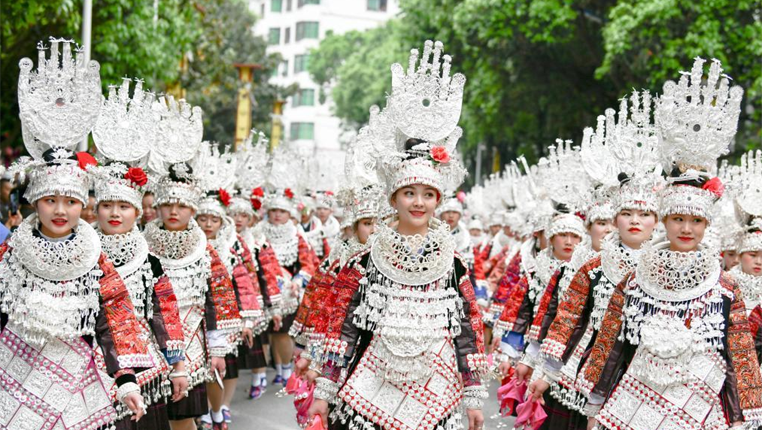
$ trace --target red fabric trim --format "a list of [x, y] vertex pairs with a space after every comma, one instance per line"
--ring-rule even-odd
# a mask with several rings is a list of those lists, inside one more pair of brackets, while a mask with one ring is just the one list
[[300, 271], [312, 277], [315, 273], [319, 264], [318, 259], [313, 249], [309, 245], [302, 235], [299, 235], [298, 240], [298, 255], [300, 266]]
[[529, 332], [529, 339], [536, 341], [540, 341], [539, 336], [541, 329], [543, 320], [553, 297], [556, 288], [560, 279], [561, 271], [560, 270], [556, 270], [549, 282], [540, 300], [537, 312], [534, 317]]
[[737, 377], [737, 388], [741, 409], [745, 411], [753, 410], [762, 408], [762, 377], [753, 339], [751, 332], [752, 328], [746, 316], [746, 311], [741, 292], [734, 280], [724, 272], [719, 282], [733, 291], [735, 295], [735, 299], [732, 304], [730, 313], [727, 339], [728, 347], [728, 353]]
[[261, 247], [258, 256], [259, 262], [263, 272], [264, 277], [266, 281], [266, 287], [268, 296], [272, 302], [272, 298], [280, 296], [280, 290], [278, 286], [277, 278], [281, 273], [282, 271], [272, 247], [268, 245]]
[[501, 279], [495, 292], [492, 297], [492, 300], [498, 303], [505, 303], [509, 296], [514, 286], [520, 281], [521, 275], [521, 254], [517, 252], [507, 266], [505, 274]]
[[111, 333], [115, 352], [117, 356], [126, 356], [145, 355], [148, 360], [146, 345], [139, 337], [141, 330], [139, 323], [136, 318], [134, 308], [124, 283], [105, 253], [101, 253], [98, 264], [103, 274], [100, 280], [100, 292], [106, 319]]
[[499, 318], [499, 321], [512, 325], [516, 320], [521, 306], [528, 291], [528, 279], [526, 275], [524, 275], [515, 286], [510, 293], [506, 301], [506, 304]]
[[[568, 345], [572, 335], [586, 309], [585, 309], [590, 291], [590, 284], [589, 273], [601, 266], [600, 255], [584, 264], [577, 272], [573, 278], [563, 298], [559, 303], [556, 317], [551, 324], [546, 337], [547, 340], [551, 340], [563, 345]], [[554, 357], [559, 359], [562, 357]]]
[[231, 324], [235, 324], [236, 320], [240, 321], [241, 317], [232, 283], [231, 278], [224, 264], [217, 253], [209, 243], [206, 248], [211, 257], [211, 276], [209, 280], [209, 286], [216, 313], [216, 319], [218, 326], [222, 324], [224, 328]]
[[159, 303], [159, 311], [162, 316], [167, 333], [170, 341], [184, 341], [182, 322], [180, 318], [177, 300], [170, 281], [167, 276], [162, 276], [154, 286], [154, 290]]
[[[254, 311], [260, 309], [258, 299], [259, 295], [258, 281], [256, 275], [256, 270], [252, 261], [251, 254], [239, 235], [237, 239], [240, 246], [239, 250], [233, 249], [231, 251], [237, 254], [239, 262], [234, 266], [232, 275], [235, 280], [234, 288], [237, 288], [238, 295], [237, 296], [240, 302], [240, 311]], [[254, 274], [252, 277], [252, 270]]]
[[485, 350], [484, 341], [484, 334], [483, 317], [481, 309], [476, 302], [476, 298], [473, 286], [468, 276], [463, 276], [459, 285], [460, 293], [469, 305], [469, 314], [468, 316], [470, 324], [475, 335], [475, 342], [478, 352], [483, 354]]

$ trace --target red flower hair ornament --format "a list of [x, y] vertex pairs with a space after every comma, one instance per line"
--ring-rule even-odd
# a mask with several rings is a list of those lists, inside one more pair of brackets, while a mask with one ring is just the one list
[[290, 188], [286, 188], [284, 191], [284, 195], [289, 199], [293, 199], [294, 198], [294, 194], [292, 190]]
[[141, 187], [147, 184], [148, 180], [147, 176], [143, 169], [139, 167], [130, 167], [124, 175], [124, 179], [130, 181], [134, 186]]
[[258, 187], [252, 190], [252, 196], [261, 197], [259, 198], [264, 197], [264, 192], [262, 188], [263, 187]]
[[725, 189], [724, 185], [719, 177], [714, 177], [703, 184], [702, 189], [710, 192], [714, 194], [718, 199], [721, 198], [724, 193]]
[[229, 193], [224, 189], [219, 189], [219, 198], [222, 204], [227, 207], [230, 203], [231, 197]]
[[77, 152], [76, 155], [79, 167], [83, 170], [87, 170], [90, 166], [97, 166], [97, 162], [95, 158], [90, 154], [86, 152]]
[[450, 162], [450, 156], [445, 147], [441, 146], [433, 146], [430, 151], [430, 158], [437, 164], [446, 164]]

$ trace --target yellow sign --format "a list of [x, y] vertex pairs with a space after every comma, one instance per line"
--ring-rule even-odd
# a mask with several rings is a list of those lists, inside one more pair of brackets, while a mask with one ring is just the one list
[[270, 141], [270, 150], [277, 148], [282, 138], [283, 134], [283, 124], [281, 119], [283, 110], [283, 106], [286, 102], [282, 100], [276, 100], [274, 103], [272, 118], [272, 129]]

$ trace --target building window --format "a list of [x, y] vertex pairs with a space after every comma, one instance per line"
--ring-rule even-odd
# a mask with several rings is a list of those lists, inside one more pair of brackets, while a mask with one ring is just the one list
[[304, 54], [302, 55], [296, 55], [294, 59], [294, 73], [305, 72], [303, 71], [308, 71], [309, 65], [309, 54]]
[[284, 77], [288, 76], [289, 72], [289, 62], [286, 60], [284, 60], [281, 64], [281, 75]]
[[292, 0], [286, 0], [286, 9], [287, 11], [291, 11], [292, 9]]
[[319, 36], [319, 22], [298, 22], [296, 26], [296, 41], [304, 39], [317, 39]]
[[282, 12], [282, 0], [271, 0], [271, 11], [274, 12]]
[[269, 31], [268, 43], [271, 45], [278, 45], [280, 42], [280, 28], [270, 28]]
[[298, 7], [300, 7], [300, 8], [305, 5], [318, 5], [320, 4], [320, 0], [298, 0]]
[[263, 3], [260, 8], [260, 17], [264, 17], [265, 15], [265, 4]]
[[270, 70], [270, 78], [274, 78], [278, 77], [279, 71], [279, 66], [276, 66]]
[[290, 27], [286, 27], [288, 28], [285, 28], [284, 37], [284, 44], [286, 44], [290, 43]]
[[304, 106], [315, 106], [315, 89], [300, 89], [293, 97], [293, 107]]
[[314, 123], [300, 122], [295, 122], [290, 124], [290, 136], [291, 140], [314, 140]]
[[385, 12], [387, 9], [387, 0], [367, 0], [367, 10], [370, 11], [380, 11]]

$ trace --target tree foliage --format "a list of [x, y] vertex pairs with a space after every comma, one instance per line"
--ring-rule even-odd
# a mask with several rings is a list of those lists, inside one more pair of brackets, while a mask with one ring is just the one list
[[[472, 159], [478, 141], [498, 150], [504, 160], [523, 154], [535, 161], [556, 138], [571, 138], [579, 143], [584, 126], [594, 126], [596, 118], [634, 88], [659, 92], [665, 80], [679, 78], [679, 71], [689, 69], [695, 56], [721, 59], [728, 72], [746, 91], [744, 115], [740, 124], [738, 152], [745, 147], [759, 146], [759, 114], [762, 110], [762, 41], [760, 26], [761, 6], [758, 0], [717, 0], [702, 2], [687, 0], [399, 0], [403, 12], [392, 24], [360, 34], [348, 34], [326, 39], [314, 53], [314, 58], [324, 58], [325, 62], [313, 62], [310, 71], [321, 82], [332, 82], [332, 93], [336, 99], [336, 113], [350, 126], [357, 127], [367, 121], [367, 100], [378, 100], [380, 91], [388, 91], [388, 64], [406, 61], [406, 49], [422, 46], [424, 39], [442, 40], [447, 53], [453, 56], [453, 71], [463, 72], [467, 78], [461, 123], [465, 133], [461, 143], [467, 159]], [[382, 88], [370, 83], [369, 69], [375, 70]], [[488, 166], [492, 151], [487, 150], [483, 160]], [[358, 86], [354, 73], [358, 73], [362, 84]], [[373, 52], [387, 48], [388, 53]]]

